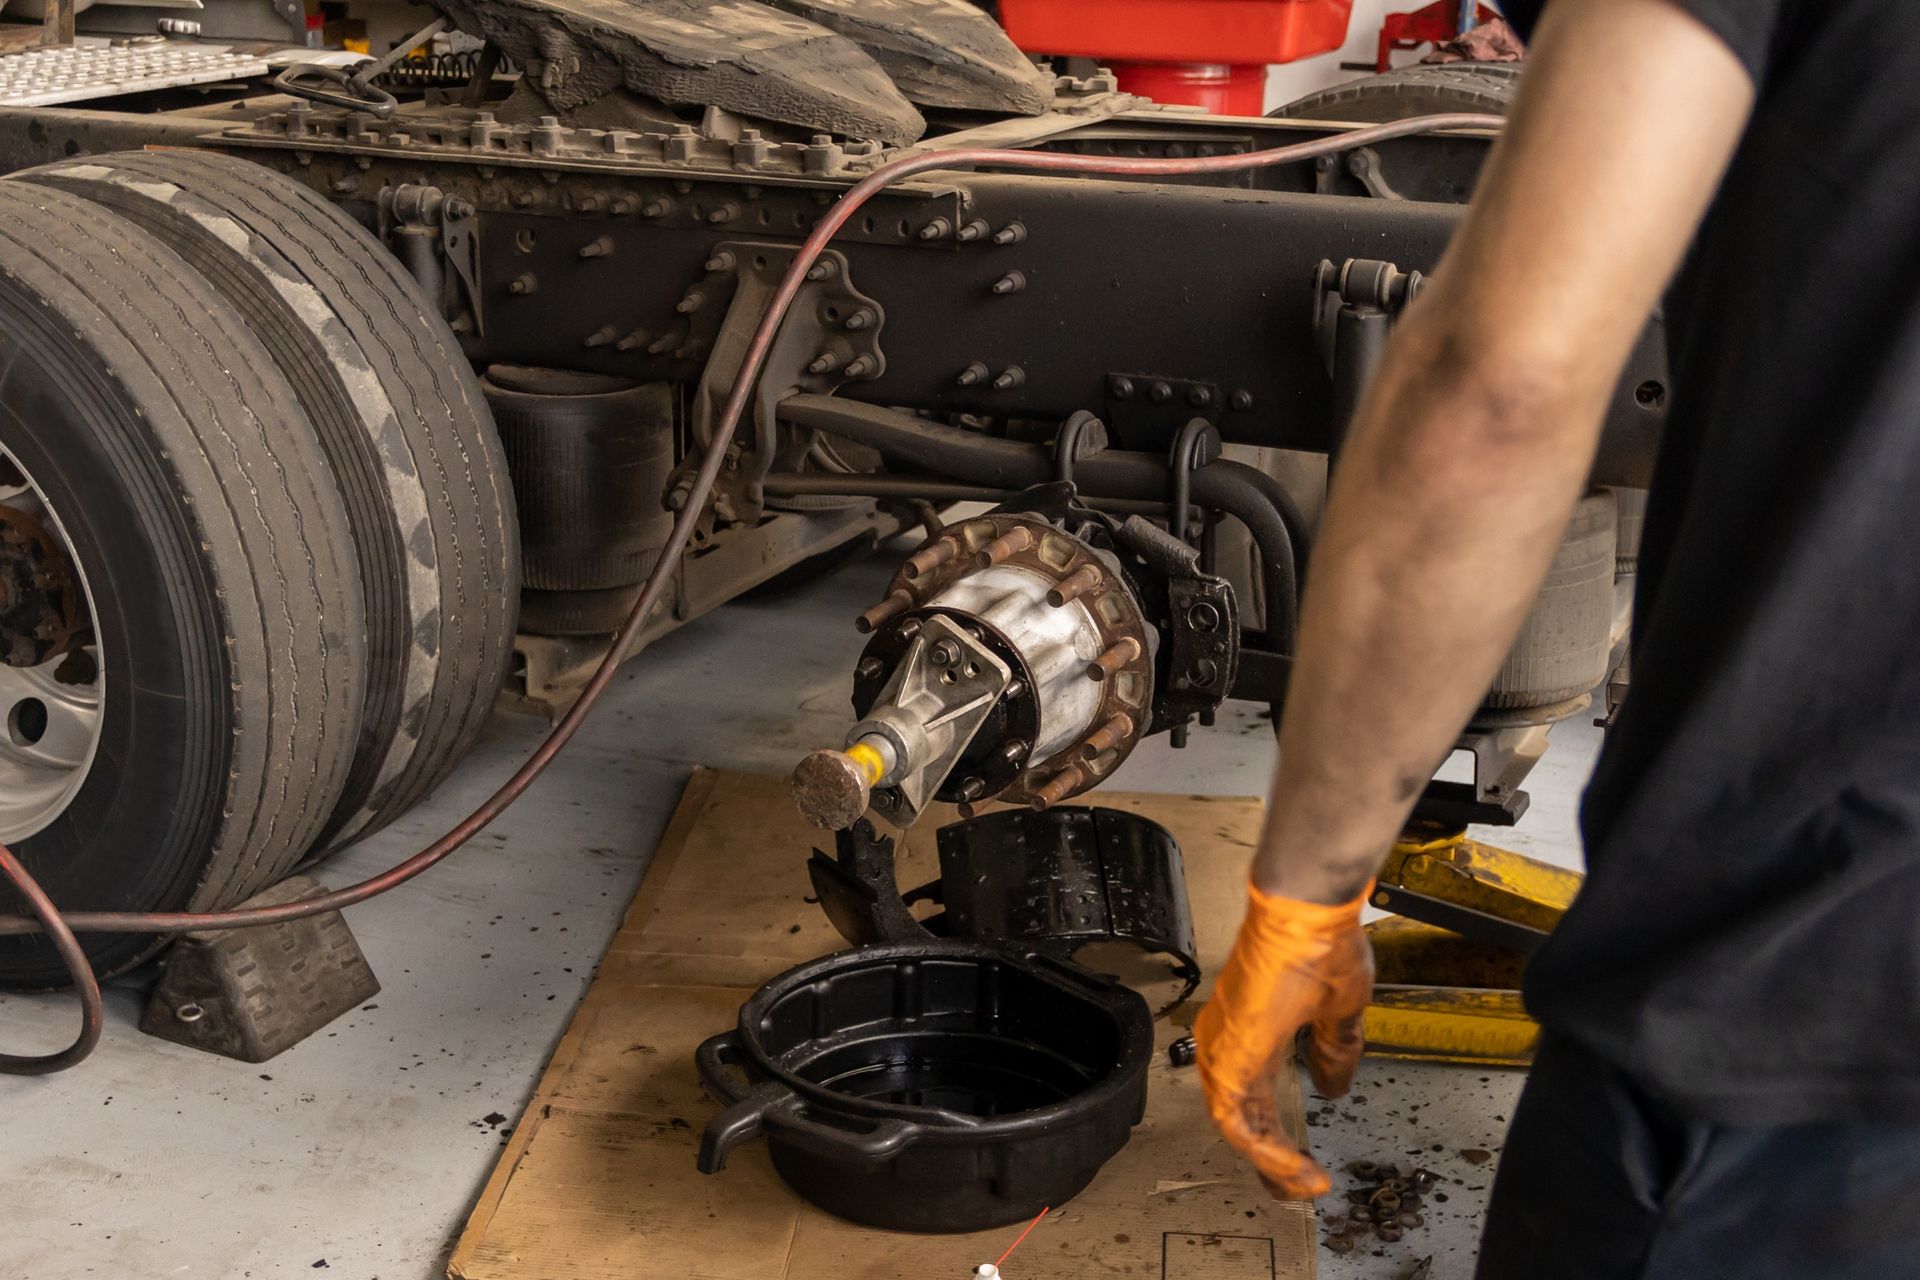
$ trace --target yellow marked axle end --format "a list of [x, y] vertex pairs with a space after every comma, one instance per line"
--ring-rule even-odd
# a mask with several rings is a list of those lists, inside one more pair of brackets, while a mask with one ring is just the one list
[[886, 770], [885, 761], [876, 749], [864, 743], [855, 743], [846, 749], [845, 754], [862, 772], [869, 786], [877, 785]]

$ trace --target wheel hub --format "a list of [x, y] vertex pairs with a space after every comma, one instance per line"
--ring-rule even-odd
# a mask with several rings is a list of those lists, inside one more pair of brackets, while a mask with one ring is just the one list
[[39, 667], [66, 652], [76, 636], [83, 609], [72, 565], [58, 539], [27, 510], [0, 502], [0, 662], [19, 668]]
[[6, 455], [0, 452], [0, 842], [15, 843], [43, 829], [64, 812], [87, 778], [100, 737], [104, 682], [88, 586], [57, 518], [29, 477]]

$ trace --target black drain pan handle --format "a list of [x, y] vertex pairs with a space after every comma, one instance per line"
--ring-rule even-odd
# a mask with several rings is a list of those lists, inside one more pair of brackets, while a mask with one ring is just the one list
[[926, 1127], [899, 1119], [833, 1116], [834, 1124], [809, 1113], [808, 1101], [781, 1080], [754, 1082], [741, 1054], [737, 1029], [709, 1037], [695, 1052], [696, 1067], [707, 1089], [728, 1106], [703, 1131], [698, 1161], [700, 1171], [708, 1175], [723, 1170], [727, 1154], [736, 1147], [776, 1129], [785, 1143], [827, 1157], [854, 1162], [879, 1164], [889, 1160], [923, 1136]]

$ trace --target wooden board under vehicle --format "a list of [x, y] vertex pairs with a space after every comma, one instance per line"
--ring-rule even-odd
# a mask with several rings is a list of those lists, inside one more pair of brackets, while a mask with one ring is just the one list
[[[1002, 1253], [1018, 1229], [948, 1237], [888, 1234], [840, 1222], [802, 1203], [775, 1175], [761, 1144], [742, 1148], [718, 1177], [701, 1177], [693, 1168], [699, 1133], [718, 1107], [703, 1094], [691, 1062], [696, 1044], [730, 1025], [750, 989], [795, 963], [845, 946], [807, 896], [806, 850], [823, 840], [793, 812], [784, 778], [697, 770], [621, 927], [474, 1209], [448, 1267], [454, 1280], [893, 1280], [898, 1277], [958, 1280]], [[1172, 1069], [1160, 1053], [1151, 1071], [1149, 1107], [1130, 1144], [1083, 1194], [1048, 1217], [1007, 1264], [1009, 1276], [1129, 1274], [1142, 1280], [1305, 1280], [1315, 1275], [1315, 1221], [1311, 1205], [1275, 1201], [1212, 1132], [1193, 1071]], [[1167, 826], [1183, 843], [1201, 964], [1210, 972], [1222, 962], [1241, 914], [1245, 869], [1262, 811], [1254, 798], [1100, 793], [1098, 803], [1143, 814]], [[934, 829], [954, 816], [943, 806], [902, 845], [900, 878], [909, 885], [931, 877]], [[1160, 1045], [1183, 1033], [1196, 1005], [1188, 1004], [1159, 1025]], [[1285, 1118], [1297, 1139], [1305, 1132], [1297, 1087], [1281, 1099]]]

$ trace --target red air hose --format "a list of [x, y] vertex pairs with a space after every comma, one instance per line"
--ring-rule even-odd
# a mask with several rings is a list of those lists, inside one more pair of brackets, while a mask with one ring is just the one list
[[690, 491], [643, 589], [576, 702], [511, 777], [483, 803], [434, 842], [383, 873], [343, 889], [284, 905], [202, 913], [68, 912], [59, 914], [13, 854], [0, 844], [0, 873], [26, 900], [34, 916], [0, 916], [0, 937], [46, 931], [55, 943], [83, 1000], [82, 1035], [66, 1050], [42, 1057], [0, 1057], [0, 1074], [46, 1073], [75, 1065], [90, 1052], [100, 1033], [99, 985], [72, 934], [81, 932], [174, 933], [283, 923], [352, 906], [411, 880], [465, 844], [517, 800], [574, 736], [611, 681], [623, 655], [651, 615], [685, 549], [717, 477], [751, 391], [780, 326], [813, 263], [846, 222], [875, 194], [906, 177], [929, 171], [973, 166], [1033, 171], [1138, 176], [1186, 176], [1247, 170], [1304, 161], [1396, 138], [1453, 129], [1500, 130], [1503, 117], [1470, 113], [1443, 113], [1381, 124], [1258, 152], [1177, 159], [1115, 158], [1005, 149], [961, 148], [906, 157], [878, 167], [831, 206], [795, 255], [751, 339]]

